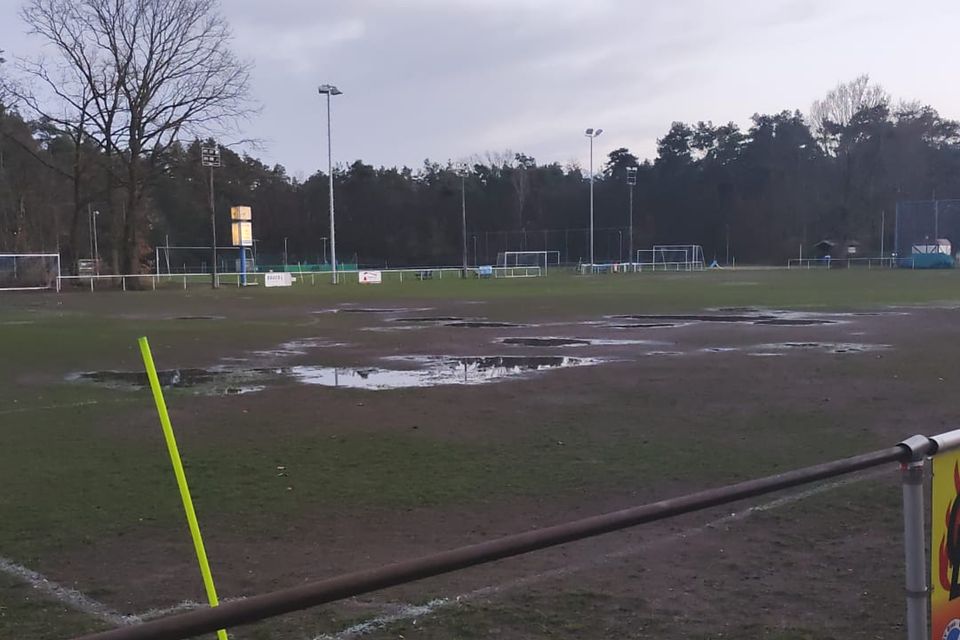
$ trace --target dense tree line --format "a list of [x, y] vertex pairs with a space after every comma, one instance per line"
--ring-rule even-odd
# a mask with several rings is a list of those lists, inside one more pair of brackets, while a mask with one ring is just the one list
[[[745, 130], [733, 124], [675, 122], [658, 142], [656, 158], [641, 161], [625, 147], [611, 151], [595, 181], [597, 260], [625, 259], [629, 238], [627, 167], [636, 166], [634, 244], [639, 248], [658, 243], [701, 243], [708, 259], [777, 264], [827, 237], [839, 243], [856, 239], [871, 256], [879, 250], [881, 212], [892, 212], [898, 199], [960, 196], [960, 125], [924, 105], [895, 102], [864, 76], [838, 87], [813, 105], [807, 118], [798, 111], [754, 115]], [[204, 77], [164, 93], [144, 87], [157, 79], [140, 69], [139, 84], [126, 78], [127, 87], [63, 79], [38, 64], [25, 69], [54, 89], [51, 104], [16, 83], [0, 81], [0, 251], [60, 250], [67, 265], [90, 255], [91, 211], [99, 211], [99, 248], [107, 271], [148, 270], [157, 244], [204, 245], [211, 241], [207, 170], [200, 165], [200, 144], [213, 144], [213, 124], [244, 114], [221, 107], [159, 117], [166, 102], [204, 97], [212, 82], [245, 98], [246, 69], [222, 49], [223, 25], [217, 21], [214, 0], [152, 0], [129, 5], [154, 7], [153, 20], [170, 19], [171, 10], [201, 12], [173, 17], [185, 32], [198, 28], [217, 37], [207, 45], [221, 56]], [[462, 163], [425, 161], [420, 168], [375, 167], [358, 160], [335, 169], [338, 255], [368, 265], [458, 264], [461, 258], [461, 196], [466, 197], [469, 262], [490, 262], [502, 250], [558, 250], [565, 261], [587, 260], [588, 177], [581, 167], [539, 162], [523, 153], [500, 152]], [[229, 206], [252, 205], [259, 252], [276, 262], [286, 246], [288, 259], [317, 262], [329, 230], [327, 176], [320, 171], [301, 181], [288, 175], [283, 167], [222, 147], [223, 166], [215, 170], [218, 238], [229, 238]], [[81, 6], [107, 6], [94, 0], [33, 0], [35, 31], [64, 25], [56, 20]], [[143, 17], [121, 12], [118, 17], [135, 22]], [[84, 44], [65, 41], [64, 50]], [[48, 36], [64, 38], [55, 28]], [[886, 247], [893, 232], [888, 224]]]

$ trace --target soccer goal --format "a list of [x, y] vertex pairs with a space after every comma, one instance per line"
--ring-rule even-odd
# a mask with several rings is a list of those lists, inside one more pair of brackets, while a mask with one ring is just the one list
[[11, 291], [60, 290], [60, 255], [55, 253], [0, 253], [0, 291]]
[[654, 245], [653, 249], [642, 249], [637, 251], [636, 262], [637, 267], [642, 271], [644, 267], [654, 270], [695, 271], [703, 270], [705, 266], [704, 255], [701, 245]]
[[560, 263], [560, 251], [507, 251], [498, 253], [497, 263], [497, 267], [504, 269], [528, 268], [539, 267], [542, 271], [545, 276], [550, 265], [557, 267]]

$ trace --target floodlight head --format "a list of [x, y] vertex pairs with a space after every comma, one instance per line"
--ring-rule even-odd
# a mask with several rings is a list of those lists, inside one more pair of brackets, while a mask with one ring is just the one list
[[596, 129], [594, 136], [595, 137], [599, 136], [603, 131], [603, 129]]
[[585, 135], [588, 136], [592, 136], [594, 131], [594, 129], [592, 128], [587, 128], [585, 131]]
[[324, 84], [319, 86], [318, 91], [319, 94], [327, 94], [333, 96], [337, 95], [341, 95], [343, 92], [333, 85], [328, 84]]

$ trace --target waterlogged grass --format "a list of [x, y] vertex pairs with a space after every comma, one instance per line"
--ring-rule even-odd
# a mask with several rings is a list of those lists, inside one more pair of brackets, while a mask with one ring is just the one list
[[[373, 306], [428, 306], [468, 300], [487, 304], [459, 308], [455, 313], [516, 321], [624, 313], [684, 312], [713, 307], [761, 306], [786, 309], [839, 310], [960, 301], [960, 273], [899, 271], [748, 271], [588, 276], [558, 274], [542, 279], [404, 281], [375, 286], [315, 284], [280, 290], [193, 287], [188, 291], [72, 293], [12, 296], [0, 300], [0, 554], [35, 567], [47, 553], [67, 553], [99, 539], [183, 529], [182, 509], [148, 392], [122, 392], [62, 382], [66, 372], [106, 368], [141, 369], [136, 337], [149, 335], [157, 362], [206, 365], [220, 355], [272, 346], [289, 339], [315, 335], [311, 313], [348, 302]], [[704, 411], [682, 404], [681, 381], [671, 397], [648, 396], [640, 384], [628, 399], [623, 388], [593, 389], [589, 401], [559, 406], [539, 421], [517, 418], [519, 428], [489, 439], [445, 438], [424, 430], [386, 429], [337, 433], [309, 429], [274, 436], [269, 424], [284, 415], [218, 415], [216, 419], [263, 423], [263, 437], [231, 438], [223, 424], [206, 424], [210, 405], [186, 395], [170, 394], [177, 428], [209, 429], [205, 437], [181, 430], [181, 449], [201, 520], [225, 524], [254, 541], [279, 517], [294, 518], [303, 511], [330, 506], [345, 509], [461, 506], [516, 497], [566, 496], [672, 482], [679, 486], [714, 486], [858, 452], [878, 437], [836, 425], [855, 424], [858, 417], [828, 406], [799, 406], [758, 400], [735, 411], [716, 407]], [[525, 637], [588, 637], [599, 635], [630, 637], [716, 637], [674, 634], [675, 627], [642, 612], [642, 603], [612, 601], [601, 594], [575, 593], [503, 607], [465, 606], [418, 629], [418, 637], [488, 637], [507, 627]], [[51, 637], [95, 628], [96, 624], [33, 596], [25, 585], [0, 577], [0, 637]], [[919, 382], [917, 401], [941, 401], [934, 389], [951, 360], [947, 352], [939, 359], [911, 359], [908, 354], [886, 353], [883, 360], [849, 359], [835, 366], [836, 381], [905, 378]], [[792, 640], [828, 638], [811, 631], [744, 626], [735, 637]], [[582, 627], [583, 616], [627, 620], [604, 635]], [[176, 321], [178, 315], [222, 315], [224, 320]], [[328, 316], [335, 327], [353, 327], [357, 317]], [[414, 630], [403, 625], [375, 637], [391, 637]]]

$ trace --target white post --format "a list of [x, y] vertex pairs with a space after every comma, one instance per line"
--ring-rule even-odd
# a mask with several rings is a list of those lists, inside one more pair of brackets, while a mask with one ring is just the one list
[[327, 122], [328, 144], [328, 165], [330, 224], [331, 267], [332, 269], [332, 284], [338, 284], [335, 238], [335, 228], [334, 187], [332, 167], [332, 150], [331, 127], [331, 91], [328, 90], [326, 94], [327, 100]]
[[928, 637], [927, 622], [928, 593], [926, 572], [923, 486], [924, 460], [920, 458], [901, 465], [903, 506], [906, 596], [907, 606], [907, 640], [924, 640]]

